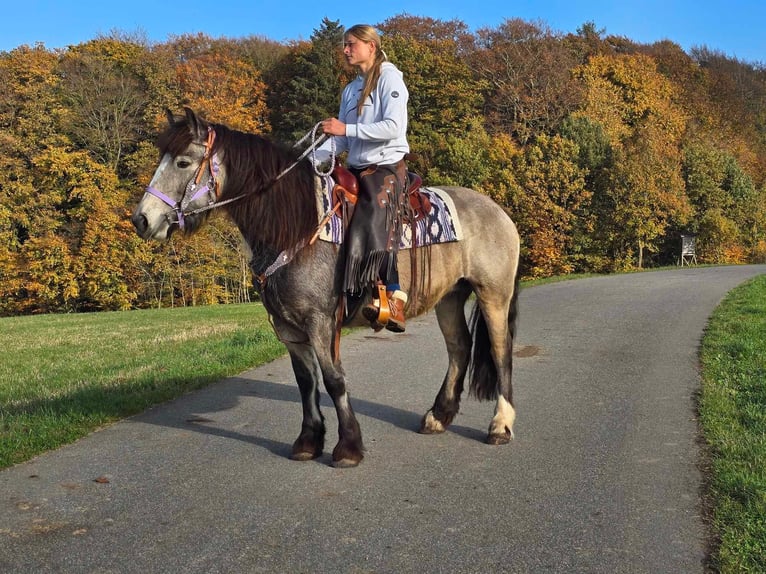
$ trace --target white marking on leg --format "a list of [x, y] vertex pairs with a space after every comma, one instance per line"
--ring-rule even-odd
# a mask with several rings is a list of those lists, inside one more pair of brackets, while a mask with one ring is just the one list
[[506, 433], [506, 430], [510, 432], [511, 437], [513, 437], [513, 426], [515, 419], [515, 409], [501, 394], [497, 400], [495, 414], [490, 425], [489, 432], [491, 434], [498, 434], [502, 435]]

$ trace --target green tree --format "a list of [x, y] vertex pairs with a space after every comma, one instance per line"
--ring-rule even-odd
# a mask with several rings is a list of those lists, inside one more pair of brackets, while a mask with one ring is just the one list
[[288, 55], [272, 68], [269, 80], [273, 89], [268, 102], [271, 113], [271, 121], [275, 137], [286, 142], [295, 142], [305, 135], [315, 124], [323, 119], [337, 115], [342, 87], [350, 77], [350, 72], [342, 60], [343, 27], [337, 22], [324, 18], [320, 27], [314, 30], [310, 42], [295, 43]]
[[578, 149], [577, 164], [584, 172], [586, 190], [592, 194], [589, 203], [584, 207], [573, 237], [573, 250], [578, 256], [575, 270], [580, 271], [589, 271], [604, 272], [611, 269], [611, 248], [613, 239], [611, 219], [615, 209], [614, 198], [612, 192], [612, 175], [615, 165], [614, 150], [603, 128], [600, 124], [585, 117], [570, 117], [562, 123], [561, 135], [575, 143]]
[[[459, 138], [470, 137], [475, 118], [482, 116], [484, 82], [474, 76], [466, 55], [466, 41], [463, 33], [464, 25], [458, 21], [445, 22], [424, 18], [398, 16], [385, 21], [380, 27], [384, 30], [383, 47], [392, 62], [402, 71], [410, 96], [409, 100], [408, 139], [414, 158], [412, 162], [413, 168], [425, 174], [440, 160], [436, 157], [448, 145], [445, 138], [449, 135]], [[438, 171], [445, 173], [444, 161]], [[460, 170], [461, 166], [454, 166], [454, 170]]]

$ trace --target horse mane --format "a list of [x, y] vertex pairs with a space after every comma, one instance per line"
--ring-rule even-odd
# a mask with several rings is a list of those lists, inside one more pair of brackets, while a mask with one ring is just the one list
[[[269, 246], [277, 251], [282, 251], [293, 247], [312, 236], [318, 224], [317, 206], [315, 192], [314, 173], [309, 160], [303, 160], [278, 181], [274, 181], [277, 175], [297, 161], [299, 154], [297, 150], [271, 141], [261, 136], [234, 130], [222, 124], [209, 124], [200, 119], [200, 126], [206, 130], [208, 125], [216, 131], [213, 153], [220, 152], [226, 177], [220, 201], [244, 195], [244, 197], [227, 205], [226, 209], [248, 242], [254, 240]], [[161, 155], [168, 153], [174, 157], [183, 153], [195, 140], [195, 127], [185, 118], [172, 123], [158, 139], [157, 145]]]

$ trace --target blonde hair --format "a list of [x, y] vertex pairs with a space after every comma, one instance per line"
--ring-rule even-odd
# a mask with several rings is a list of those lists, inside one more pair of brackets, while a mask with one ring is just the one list
[[375, 61], [365, 77], [362, 94], [357, 105], [357, 113], [361, 114], [364, 103], [370, 95], [376, 86], [380, 76], [381, 64], [388, 59], [382, 48], [380, 36], [377, 32], [374, 27], [364, 24], [357, 24], [346, 30], [344, 37], [352, 36], [362, 42], [372, 42], [375, 46]]

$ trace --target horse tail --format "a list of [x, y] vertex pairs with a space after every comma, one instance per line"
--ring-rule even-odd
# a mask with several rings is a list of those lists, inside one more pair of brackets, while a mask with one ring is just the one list
[[[469, 392], [479, 400], [493, 400], [497, 398], [498, 388], [498, 372], [491, 353], [491, 345], [486, 320], [477, 300], [472, 310], [469, 322], [473, 341], [473, 352], [470, 371], [470, 383]], [[516, 332], [516, 324], [518, 313], [518, 299], [520, 275], [518, 269], [514, 281], [514, 288], [508, 313], [508, 330], [506, 340], [506, 359], [510, 365], [512, 361], [513, 343]]]

